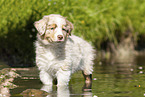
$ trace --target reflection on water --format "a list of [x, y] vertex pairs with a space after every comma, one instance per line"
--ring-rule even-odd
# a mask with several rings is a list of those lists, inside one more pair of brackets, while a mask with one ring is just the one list
[[[57, 89], [57, 97], [70, 97], [70, 94], [68, 86], [58, 86]], [[52, 92], [52, 85], [45, 85], [40, 89], [45, 91], [47, 92], [50, 93]], [[53, 97], [53, 95], [47, 95], [47, 97]]]
[[[69, 87], [70, 86], [57, 86], [57, 90], [55, 94], [53, 88], [52, 90], [52, 85], [42, 85], [44, 86], [40, 89], [47, 92], [51, 94], [47, 95], [47, 97], [54, 97], [54, 95], [58, 97], [68, 97], [75, 96], [73, 97], [77, 96], [81, 96], [80, 95], [83, 97], [92, 97], [92, 92], [90, 91], [86, 91], [82, 93], [78, 94], [70, 93], [71, 88], [70, 90]], [[79, 91], [81, 91], [80, 89]], [[72, 92], [72, 91], [71, 90], [71, 92]]]
[[84, 81], [82, 73], [80, 72], [73, 74], [69, 86], [62, 86], [58, 87], [54, 85], [52, 86], [43, 86], [39, 79], [38, 75], [38, 71], [34, 68], [24, 69], [18, 69], [18, 72], [23, 76], [20, 78], [15, 79], [14, 84], [18, 85], [19, 87], [10, 90], [11, 97], [19, 97], [21, 93], [25, 90], [30, 89], [34, 89], [47, 91], [49, 94], [46, 96], [40, 96], [43, 97], [141, 97], [145, 96], [145, 82], [144, 84], [145, 76], [145, 56], [141, 55], [143, 56], [136, 56], [125, 58], [125, 57], [120, 59], [118, 58], [113, 58], [109, 60], [107, 60], [95, 61], [94, 71], [93, 76], [92, 90], [84, 92], [82, 89], [84, 85]]
[[144, 75], [145, 69], [144, 71], [145, 65], [145, 56], [138, 56], [136, 57], [123, 58], [121, 59], [113, 58], [116, 60], [110, 60], [106, 62], [105, 60], [104, 62], [97, 64], [99, 65], [95, 67], [95, 72], [94, 78], [96, 78], [96, 80], [92, 83], [94, 84], [92, 88], [94, 93], [99, 96], [104, 97], [120, 96], [123, 97], [140, 97], [144, 96], [145, 92], [144, 90], [145, 86], [144, 79], [145, 81], [145, 73]]

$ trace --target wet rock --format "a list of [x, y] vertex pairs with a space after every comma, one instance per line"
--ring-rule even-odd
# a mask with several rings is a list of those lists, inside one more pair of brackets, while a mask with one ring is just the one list
[[12, 83], [14, 79], [15, 78], [20, 77], [20, 75], [16, 73], [16, 71], [10, 68], [6, 68], [1, 70], [0, 71], [0, 88], [4, 87], [15, 88], [13, 87], [17, 86]]
[[15, 77], [16, 78], [21, 76], [15, 72], [16, 71], [10, 68], [6, 68], [1, 70], [0, 71], [0, 97], [10, 97], [10, 93], [9, 89], [14, 89], [12, 88], [18, 87], [16, 85], [12, 83]]

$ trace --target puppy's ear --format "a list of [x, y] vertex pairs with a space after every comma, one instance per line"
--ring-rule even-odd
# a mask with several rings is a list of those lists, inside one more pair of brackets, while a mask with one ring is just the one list
[[66, 22], [68, 26], [68, 33], [71, 37], [71, 32], [73, 29], [74, 28], [72, 23], [67, 20], [66, 21]]
[[45, 33], [47, 25], [48, 20], [47, 16], [45, 16], [40, 20], [35, 22], [34, 25], [35, 27], [38, 31], [40, 35], [43, 35]]

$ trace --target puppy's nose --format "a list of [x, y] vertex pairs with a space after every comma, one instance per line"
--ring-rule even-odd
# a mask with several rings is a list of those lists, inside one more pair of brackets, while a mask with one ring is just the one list
[[63, 38], [63, 36], [61, 35], [59, 35], [57, 36], [58, 40], [62, 40]]

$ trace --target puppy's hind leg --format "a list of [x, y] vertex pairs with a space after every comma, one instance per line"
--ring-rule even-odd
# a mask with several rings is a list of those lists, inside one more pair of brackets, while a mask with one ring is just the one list
[[83, 77], [84, 75], [85, 83], [92, 83], [92, 74], [87, 75], [87, 74], [84, 73], [84, 71], [82, 71]]
[[84, 73], [84, 71], [82, 71], [83, 77], [84, 75], [85, 83], [83, 89], [83, 91], [91, 91], [92, 83], [92, 74], [87, 75], [87, 74]]

